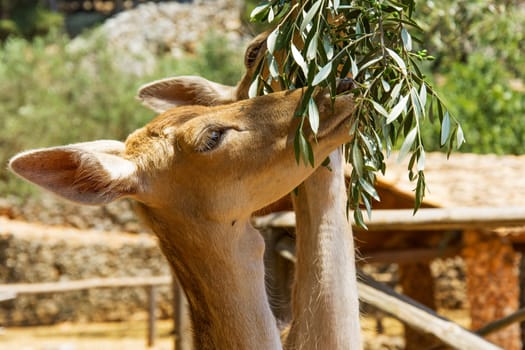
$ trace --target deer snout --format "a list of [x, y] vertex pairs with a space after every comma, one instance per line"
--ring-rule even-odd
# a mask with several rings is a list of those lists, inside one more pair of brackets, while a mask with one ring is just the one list
[[357, 87], [354, 80], [351, 78], [346, 77], [348, 78], [342, 78], [337, 80], [336, 94], [340, 94], [349, 91], [356, 88]]

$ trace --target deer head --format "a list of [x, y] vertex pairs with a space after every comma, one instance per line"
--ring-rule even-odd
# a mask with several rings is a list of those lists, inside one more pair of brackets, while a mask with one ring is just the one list
[[[85, 204], [101, 205], [122, 197], [130, 197], [151, 207], [170, 206], [178, 212], [198, 210], [215, 219], [231, 218], [240, 215], [239, 210], [246, 211], [246, 215], [288, 192], [313, 171], [307, 167], [298, 167], [294, 158], [293, 141], [298, 120], [293, 116], [303, 91], [297, 90], [292, 92], [282, 92], [218, 107], [189, 106], [172, 109], [161, 114], [146, 126], [132, 133], [124, 143], [116, 141], [98, 141], [29, 151], [18, 155], [10, 161], [10, 169], [25, 179], [70, 200]], [[353, 108], [352, 100], [348, 95], [337, 99], [333, 111], [329, 97], [320, 94], [318, 101], [322, 122], [317, 141], [311, 138], [316, 159], [324, 159], [331, 150], [349, 139], [347, 124]]]

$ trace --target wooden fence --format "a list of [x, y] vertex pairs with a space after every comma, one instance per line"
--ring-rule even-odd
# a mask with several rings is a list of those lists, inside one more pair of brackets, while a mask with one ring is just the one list
[[[480, 337], [513, 323], [525, 320], [525, 309], [520, 310], [502, 319], [489, 324], [474, 333], [437, 314], [432, 310], [361, 273], [358, 285], [360, 299], [391, 315], [406, 324], [425, 333], [433, 334], [445, 344], [460, 349], [493, 350], [502, 349]], [[525, 208], [457, 208], [453, 209], [421, 209], [414, 218], [412, 211], [398, 210], [377, 210], [366, 223], [371, 230], [376, 229], [415, 230], [422, 229], [454, 229], [478, 227], [495, 227], [525, 225]], [[156, 287], [163, 285], [175, 284], [171, 276], [160, 276], [156, 277], [147, 277], [111, 278], [31, 284], [8, 284], [0, 285], [0, 301], [12, 299], [18, 295], [52, 293], [95, 288], [140, 287], [148, 288], [149, 295], [148, 306], [149, 310], [147, 344], [153, 346], [155, 338], [155, 317]], [[179, 288], [174, 288], [175, 294], [174, 300], [175, 335], [175, 346], [177, 350], [191, 349], [189, 333], [185, 331], [188, 323], [188, 314], [187, 305]], [[253, 219], [256, 227], [295, 227], [295, 218], [292, 212], [274, 213], [267, 216]], [[295, 261], [295, 252], [293, 242], [281, 240], [273, 248], [284, 258]]]
[[[434, 334], [446, 344], [461, 349], [495, 350], [500, 348], [486, 341], [477, 334], [473, 333], [438, 315], [433, 311], [405, 296], [399, 294], [384, 284], [375, 281], [367, 275], [360, 273], [358, 287], [360, 299], [380, 309], [407, 324], [426, 333]], [[171, 276], [158, 276], [156, 277], [100, 278], [83, 280], [46, 283], [18, 284], [8, 284], [0, 285], [0, 296], [5, 296], [5, 300], [14, 299], [17, 295], [45, 294], [66, 292], [96, 288], [144, 287], [148, 289], [148, 321], [147, 342], [148, 348], [154, 345], [156, 334], [155, 319], [156, 287], [173, 284]], [[176, 323], [175, 349], [188, 349], [190, 341], [187, 339], [189, 335], [180, 324], [184, 322], [187, 305], [179, 304], [174, 315]], [[489, 333], [507, 325], [511, 322], [516, 322], [525, 319], [525, 309], [520, 311], [506, 318], [485, 327], [477, 333], [481, 335]], [[294, 252], [286, 248], [282, 250], [284, 256], [293, 259]], [[175, 301], [180, 303], [180, 289], [179, 296]]]
[[147, 289], [148, 295], [148, 316], [147, 339], [147, 346], [151, 348], [154, 344], [156, 335], [155, 319], [156, 320], [155, 312], [157, 292], [157, 287], [165, 285], [171, 285], [173, 281], [171, 276], [157, 276], [153, 277], [135, 277], [113, 278], [99, 278], [71, 281], [40, 283], [18, 284], [6, 284], [0, 285], [0, 302], [13, 299], [20, 295], [51, 294], [99, 288], [143, 287]]

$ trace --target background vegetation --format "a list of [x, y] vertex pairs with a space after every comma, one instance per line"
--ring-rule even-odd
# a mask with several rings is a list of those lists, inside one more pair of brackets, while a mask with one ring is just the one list
[[[150, 80], [177, 74], [198, 74], [223, 83], [234, 84], [242, 74], [242, 51], [232, 51], [218, 36], [210, 36], [201, 44], [195, 55], [176, 60], [168, 56], [159, 57], [153, 73], [145, 77], [131, 77], [117, 70], [105, 43], [99, 42], [93, 51], [71, 50], [69, 37], [55, 30], [62, 25], [60, 20], [41, 20], [46, 16], [35, 16], [25, 22], [5, 19], [0, 20], [0, 33], [7, 33], [2, 28], [11, 28], [0, 46], [0, 164], [6, 164], [8, 158], [22, 149], [100, 138], [123, 138], [132, 130], [149, 120], [154, 114], [139, 106], [134, 97], [137, 87]], [[417, 1], [416, 20], [427, 30], [424, 36], [413, 39], [423, 41], [436, 60], [422, 67], [456, 118], [461, 122], [467, 143], [459, 150], [464, 152], [525, 154], [525, 61], [522, 56], [525, 51], [525, 6], [508, 1], [454, 0], [429, 1]], [[0, 196], [9, 193], [27, 194], [28, 188], [8, 174], [4, 165], [0, 167]], [[437, 130], [425, 129], [424, 140], [427, 151], [440, 150]], [[249, 0], [246, 7], [251, 10], [259, 1]], [[23, 6], [25, 1], [15, 2]], [[30, 29], [35, 28], [48, 28], [44, 30]]]
[[[223, 37], [208, 33], [204, 41], [198, 46], [195, 54], [176, 60], [167, 55], [159, 58], [151, 75], [142, 77], [131, 76], [118, 69], [108, 46], [101, 40], [88, 50], [72, 49], [69, 38], [62, 34], [54, 33], [43, 37], [36, 37], [30, 41], [20, 37], [10, 37], [3, 44], [0, 51], [0, 163], [5, 165], [14, 154], [25, 149], [78, 142], [102, 138], [123, 140], [130, 132], [143, 125], [153, 117], [154, 113], [143, 107], [135, 99], [135, 93], [141, 84], [166, 76], [196, 74], [228, 84], [235, 84], [243, 72], [243, 52], [234, 52]], [[32, 192], [32, 187], [18, 180], [2, 166], [0, 170], [0, 195], [11, 194], [25, 195]]]
[[[523, 56], [525, 49], [525, 3], [496, 0], [442, 0], [440, 1], [423, 1], [416, 14], [426, 33], [421, 39], [430, 49], [430, 53], [437, 58], [432, 64], [423, 68], [435, 82], [436, 88], [446, 100], [448, 108], [461, 122], [467, 142], [461, 148], [461, 152], [512, 154], [525, 154], [525, 60]], [[439, 139], [432, 130], [426, 130], [427, 134], [425, 140], [429, 149], [438, 150]]]

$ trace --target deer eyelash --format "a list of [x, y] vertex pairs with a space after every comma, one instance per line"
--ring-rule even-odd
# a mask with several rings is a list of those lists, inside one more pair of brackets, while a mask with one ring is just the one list
[[205, 134], [201, 139], [198, 146], [196, 147], [196, 151], [202, 153], [211, 151], [219, 146], [223, 138], [225, 133], [225, 129], [211, 129], [213, 130], [208, 130]]

